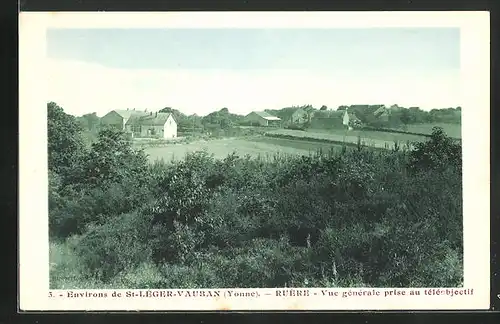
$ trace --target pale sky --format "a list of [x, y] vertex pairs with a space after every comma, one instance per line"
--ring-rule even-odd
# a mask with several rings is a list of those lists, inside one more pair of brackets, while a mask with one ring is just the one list
[[398, 104], [404, 106], [419, 106], [423, 109], [454, 107], [460, 106], [460, 36], [458, 28], [372, 28], [368, 29], [77, 29], [52, 29], [47, 32], [48, 80], [49, 101], [55, 101], [69, 113], [77, 115], [94, 112], [101, 116], [113, 109], [137, 108], [155, 111], [167, 106], [175, 108], [185, 113], [202, 115], [226, 107], [233, 113], [246, 114], [253, 110], [276, 109], [294, 105], [310, 104], [318, 108], [324, 105], [335, 109], [340, 105], [363, 104]]

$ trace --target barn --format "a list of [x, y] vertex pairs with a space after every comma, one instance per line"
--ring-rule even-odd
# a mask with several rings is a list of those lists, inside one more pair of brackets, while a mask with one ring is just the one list
[[277, 126], [281, 123], [281, 119], [266, 112], [262, 111], [254, 111], [245, 116], [245, 122], [251, 125], [256, 126]]
[[316, 112], [311, 121], [311, 128], [324, 129], [345, 129], [345, 122], [347, 122], [347, 125], [353, 127], [358, 127], [362, 124], [359, 119], [354, 112], [344, 110], [336, 111], [322, 111]]
[[140, 111], [133, 109], [127, 109], [125, 110], [113, 110], [108, 113], [101, 118], [101, 124], [107, 125], [121, 130], [125, 130], [125, 126], [129, 119], [133, 117], [144, 116], [149, 115], [149, 113], [144, 111]]

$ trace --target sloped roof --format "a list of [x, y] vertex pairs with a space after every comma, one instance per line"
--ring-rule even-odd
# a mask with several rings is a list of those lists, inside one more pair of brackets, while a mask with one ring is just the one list
[[375, 105], [352, 105], [347, 108], [351, 111], [362, 111], [363, 113], [364, 114], [368, 114], [373, 113], [379, 109], [383, 107], [385, 107], [386, 106], [382, 104], [379, 104]]
[[385, 106], [382, 106], [380, 107], [376, 110], [375, 110], [373, 114], [376, 115], [382, 114], [383, 113], [387, 111], [387, 110]]
[[[345, 112], [345, 110], [338, 110], [336, 111], [318, 112], [313, 116], [313, 119], [337, 119], [342, 120], [344, 116]], [[355, 113], [351, 111], [347, 110], [348, 115], [350, 120], [359, 120], [359, 119]]]
[[131, 116], [127, 123], [129, 125], [153, 126], [163, 126], [166, 122], [171, 114], [169, 113], [146, 113], [146, 115], [135, 115]]
[[252, 113], [254, 113], [267, 120], [281, 120], [280, 118], [272, 115], [264, 111], [255, 111]]
[[404, 109], [403, 107], [400, 107], [396, 105], [394, 105], [389, 108], [389, 109], [393, 111], [398, 111]]
[[328, 111], [326, 115], [327, 117], [334, 118], [342, 118], [344, 114], [345, 110], [340, 110], [335, 111]]
[[284, 119], [290, 119], [294, 113], [295, 114], [298, 111], [302, 111], [305, 113], [307, 113], [307, 111], [300, 107], [288, 107], [281, 109], [278, 113], [279, 116]]
[[112, 110], [115, 112], [125, 119], [129, 119], [132, 116], [144, 116], [150, 114], [147, 112], [135, 110], [127, 110], [121, 109], [123, 110]]

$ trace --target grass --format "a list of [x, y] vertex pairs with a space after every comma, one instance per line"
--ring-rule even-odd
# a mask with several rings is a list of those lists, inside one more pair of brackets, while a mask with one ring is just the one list
[[[198, 139], [192, 139], [192, 141], [184, 141], [180, 140], [167, 142], [161, 141], [156, 145], [143, 145], [151, 161], [160, 160], [168, 161], [182, 159], [187, 153], [196, 151], [205, 150], [218, 158], [223, 158], [234, 152], [241, 155], [264, 156], [276, 152], [283, 154], [308, 154], [319, 149], [326, 150], [333, 148], [339, 148], [340, 144], [314, 142], [313, 140], [321, 139], [341, 142], [358, 143], [358, 137], [363, 145], [381, 148], [393, 147], [395, 142], [402, 144], [410, 142], [427, 140], [426, 135], [431, 134], [433, 127], [437, 126], [442, 127], [449, 136], [455, 138], [461, 138], [461, 126], [457, 124], [431, 123], [427, 124], [416, 124], [407, 126], [406, 131], [423, 134], [422, 135], [406, 134], [366, 130], [353, 130], [347, 131], [343, 129], [310, 129], [305, 131], [285, 129], [253, 128], [261, 130], [267, 130], [267, 136], [251, 136], [208, 140]], [[290, 136], [298, 139], [273, 138], [272, 135], [281, 136]]]
[[[235, 151], [239, 156], [249, 155], [253, 157], [270, 155], [275, 153], [286, 154], [299, 154], [306, 155], [319, 150], [327, 151], [332, 149], [341, 149], [340, 144], [313, 141], [318, 139], [342, 142], [357, 143], [360, 136], [362, 145], [381, 148], [393, 147], [395, 141], [404, 144], [409, 141], [417, 141], [426, 140], [424, 136], [380, 132], [374, 131], [362, 131], [354, 130], [346, 132], [342, 130], [316, 130], [304, 131], [284, 129], [272, 129], [267, 132], [267, 136], [252, 136], [205, 140], [198, 140], [190, 142], [178, 143], [173, 142], [157, 146], [145, 147], [145, 151], [148, 155], [151, 162], [158, 160], [168, 161], [182, 159], [187, 153], [204, 150], [218, 158], [224, 158]], [[289, 136], [294, 138], [279, 138], [274, 136]]]
[[83, 276], [80, 272], [81, 266], [78, 259], [73, 250], [78, 241], [78, 237], [72, 237], [63, 242], [50, 242], [49, 252], [50, 268], [50, 289], [85, 289], [102, 288], [101, 284], [83, 277]]
[[208, 141], [197, 141], [192, 143], [167, 145], [162, 147], [149, 147], [144, 150], [148, 155], [151, 162], [158, 160], [170, 161], [177, 159], [182, 159], [187, 153], [205, 150], [214, 155], [215, 158], [224, 158], [231, 153], [235, 152], [241, 156], [248, 155], [254, 157], [271, 155], [275, 153], [284, 154], [304, 154], [306, 155], [319, 149], [328, 150], [332, 148], [340, 148], [340, 146], [326, 143], [317, 143], [298, 140], [280, 139], [268, 137], [255, 136], [244, 138], [234, 138], [216, 139]]
[[50, 289], [102, 289], [153, 288], [149, 286], [155, 283], [162, 279], [158, 271], [157, 267], [149, 263], [144, 263], [140, 265], [135, 269], [130, 269], [126, 272], [116, 277], [109, 283], [105, 283], [95, 279], [84, 276], [81, 272], [83, 268], [78, 256], [74, 253], [73, 249], [79, 240], [77, 236], [73, 236], [64, 241], [54, 242], [50, 242], [49, 252], [50, 256]]
[[274, 145], [282, 147], [293, 148], [299, 153], [309, 152], [311, 153], [315, 152], [319, 150], [326, 151], [333, 149], [340, 149], [341, 145], [304, 140], [300, 140], [280, 138], [275, 138], [265, 136], [267, 137], [257, 137], [252, 139], [252, 141], [260, 143], [264, 143], [270, 145]]
[[437, 126], [442, 128], [448, 136], [455, 138], [461, 138], [461, 124], [437, 123], [427, 123], [425, 124], [417, 124], [407, 125], [406, 130], [410, 132], [420, 133], [425, 134], [432, 134], [432, 128]]
[[408, 142], [425, 140], [425, 136], [421, 136], [402, 134], [389, 133], [373, 131], [353, 130], [348, 131], [339, 129], [325, 130], [313, 130], [303, 131], [295, 130], [282, 129], [268, 132], [269, 135], [278, 135], [276, 136], [285, 135], [305, 139], [309, 138], [312, 139], [321, 139], [342, 142], [357, 143], [359, 137], [363, 145], [382, 148], [394, 146], [394, 142], [397, 141], [402, 144]]

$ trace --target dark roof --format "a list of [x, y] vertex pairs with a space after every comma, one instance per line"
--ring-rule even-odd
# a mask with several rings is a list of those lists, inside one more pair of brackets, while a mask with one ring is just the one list
[[328, 116], [330, 117], [339, 118], [343, 117], [345, 110], [336, 110], [338, 111], [333, 111], [329, 112]]
[[348, 107], [349, 112], [356, 111], [362, 112], [362, 114], [373, 114], [374, 112], [382, 107], [386, 106], [384, 105], [352, 105]]
[[135, 115], [130, 118], [127, 122], [127, 124], [130, 124], [146, 126], [163, 126], [171, 114], [169, 113], [154, 113], [150, 112], [152, 113], [148, 113], [145, 115]]
[[[338, 110], [336, 111], [316, 112], [314, 116], [313, 115], [313, 119], [343, 119], [344, 113], [345, 115], [345, 110]], [[347, 110], [350, 120], [359, 120], [359, 119], [354, 112]]]
[[286, 107], [288, 108], [284, 108], [277, 112], [278, 116], [283, 119], [290, 119], [294, 113], [295, 113], [300, 110], [307, 112], [301, 107]]
[[375, 115], [380, 115], [384, 113], [387, 113], [387, 108], [384, 106], [382, 106], [380, 107], [372, 113]]

